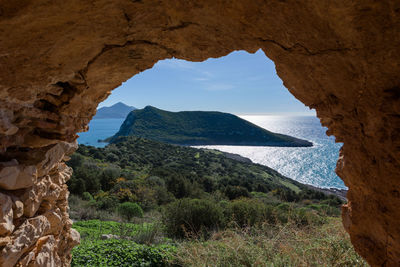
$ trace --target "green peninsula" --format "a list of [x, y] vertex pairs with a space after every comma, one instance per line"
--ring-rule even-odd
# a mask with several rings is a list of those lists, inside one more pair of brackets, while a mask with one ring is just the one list
[[155, 108], [156, 107], [148, 106], [143, 109], [134, 110], [130, 112], [116, 134], [108, 140], [112, 143], [120, 136], [135, 136], [158, 141], [166, 143], [182, 145], [227, 145], [260, 146], [297, 147], [307, 147], [312, 146], [311, 142], [286, 135], [271, 132], [229, 113], [202, 111], [193, 111], [171, 112]]

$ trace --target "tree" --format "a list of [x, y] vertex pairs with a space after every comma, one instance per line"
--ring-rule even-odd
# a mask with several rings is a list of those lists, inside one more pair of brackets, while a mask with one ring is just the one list
[[136, 203], [130, 202], [125, 202], [121, 204], [118, 207], [117, 211], [120, 215], [121, 216], [128, 221], [129, 221], [134, 217], [143, 217], [143, 211], [141, 207]]
[[250, 197], [250, 195], [248, 191], [245, 187], [239, 186], [234, 186], [228, 185], [225, 189], [225, 194], [230, 200], [235, 199], [242, 197]]

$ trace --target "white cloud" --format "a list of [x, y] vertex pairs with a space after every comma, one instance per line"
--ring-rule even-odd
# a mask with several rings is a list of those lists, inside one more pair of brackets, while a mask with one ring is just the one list
[[204, 77], [197, 77], [199, 78], [194, 78], [193, 81], [198, 81], [203, 82], [201, 81], [205, 82], [203, 81], [208, 81], [211, 79]]

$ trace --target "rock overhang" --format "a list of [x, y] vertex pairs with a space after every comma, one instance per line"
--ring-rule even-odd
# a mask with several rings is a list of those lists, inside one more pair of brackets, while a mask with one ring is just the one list
[[[159, 60], [174, 57], [194, 61], [223, 56], [235, 50], [254, 52], [261, 48], [275, 63], [277, 72], [290, 92], [303, 103], [315, 109], [322, 123], [337, 140], [344, 143], [336, 170], [349, 188], [349, 203], [343, 207], [343, 222], [357, 251], [372, 265], [397, 265], [400, 260], [400, 229], [397, 222], [400, 218], [399, 201], [400, 169], [400, 4], [396, 1], [365, 1], [356, 3], [352, 1], [248, 1], [148, 1], [112, 0], [51, 2], [40, 0], [36, 1], [1, 1], [0, 31], [2, 36], [0, 43], [0, 131], [1, 148], [0, 181], [2, 208], [2, 228], [0, 258], [5, 259], [10, 248], [17, 251], [12, 262], [24, 264], [43, 262], [43, 258], [61, 265], [69, 265], [71, 247], [77, 243], [77, 234], [72, 230], [68, 214], [68, 191], [65, 183], [72, 171], [63, 163], [75, 147], [76, 133], [85, 130], [99, 103], [109, 95], [110, 91], [134, 75], [152, 67]], [[22, 251], [18, 236], [32, 228], [29, 251]], [[47, 244], [55, 253], [44, 254], [34, 250], [41, 244]], [[46, 222], [51, 230], [34, 228], [36, 221]], [[58, 217], [60, 221], [58, 228], [51, 225]]]

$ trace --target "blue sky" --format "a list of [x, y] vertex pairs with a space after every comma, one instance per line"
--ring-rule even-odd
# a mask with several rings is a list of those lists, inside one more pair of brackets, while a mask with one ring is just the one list
[[171, 111], [193, 110], [220, 111], [238, 114], [285, 114], [314, 115], [315, 113], [292, 96], [284, 86], [276, 73], [274, 63], [266, 57], [261, 50], [253, 54], [242, 51], [236, 51], [224, 57], [209, 59], [203, 62], [190, 62], [176, 59], [160, 60], [153, 68], [136, 75], [116, 89], [112, 93], [99, 107], [111, 105], [120, 102], [140, 108], [150, 105], [163, 109]]

